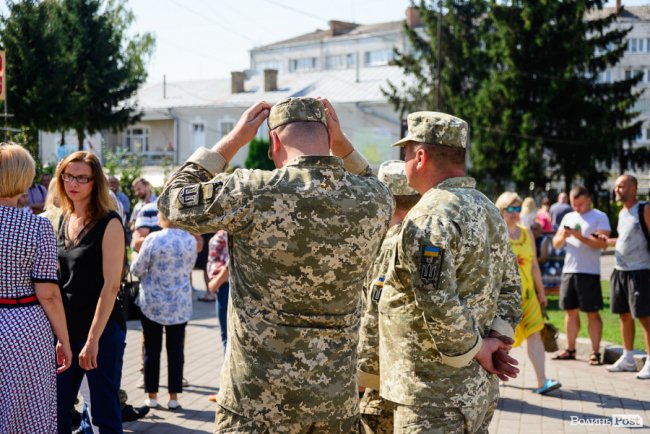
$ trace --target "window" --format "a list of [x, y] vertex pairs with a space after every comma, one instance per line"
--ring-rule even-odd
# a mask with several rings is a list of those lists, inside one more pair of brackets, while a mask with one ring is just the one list
[[355, 54], [351, 53], [350, 54], [332, 55], [326, 56], [326, 69], [330, 70], [333, 69], [346, 69], [354, 67], [356, 64], [356, 58]]
[[630, 70], [625, 70], [624, 72], [624, 76], [625, 80], [628, 80], [632, 78], [632, 71]]
[[220, 125], [220, 131], [221, 137], [223, 137], [227, 134], [234, 129], [234, 123], [232, 122], [221, 122]]
[[646, 52], [650, 52], [650, 38], [647, 38], [646, 41]]
[[650, 141], [650, 128], [646, 128], [645, 133], [646, 140]]
[[191, 124], [192, 140], [192, 146], [194, 150], [198, 149], [205, 146], [205, 124], [201, 122], [196, 122]]
[[637, 51], [637, 40], [635, 39], [629, 39], [628, 42], [628, 51], [632, 53], [636, 53]]
[[393, 60], [393, 50], [379, 50], [377, 51], [370, 51], [364, 53], [364, 62], [365, 66], [375, 66], [386, 65]]
[[139, 127], [135, 128], [127, 128], [124, 140], [124, 147], [132, 153], [136, 154], [140, 154], [149, 151], [149, 128], [143, 127]]
[[290, 72], [310, 71], [317, 70], [319, 66], [318, 58], [314, 57], [308, 57], [310, 58], [292, 59], [290, 62]]

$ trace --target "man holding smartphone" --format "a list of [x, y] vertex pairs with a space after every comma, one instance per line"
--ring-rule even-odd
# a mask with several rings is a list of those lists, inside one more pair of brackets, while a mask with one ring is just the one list
[[560, 227], [553, 239], [553, 247], [558, 248], [565, 247], [566, 253], [560, 289], [560, 308], [565, 311], [565, 323], [567, 339], [567, 348], [555, 356], [554, 360], [575, 360], [575, 345], [580, 326], [579, 310], [587, 313], [588, 331], [592, 346], [592, 352], [589, 359], [589, 365], [601, 365], [601, 357], [599, 349], [602, 332], [602, 322], [599, 312], [603, 307], [603, 301], [600, 280], [600, 250], [607, 247], [606, 239], [611, 230], [607, 215], [599, 210], [593, 208], [590, 194], [584, 186], [577, 186], [570, 191], [570, 201], [574, 211], [565, 215], [560, 223]]

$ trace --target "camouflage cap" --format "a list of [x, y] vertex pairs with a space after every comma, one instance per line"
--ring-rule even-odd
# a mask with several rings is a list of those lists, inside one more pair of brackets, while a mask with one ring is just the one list
[[392, 145], [394, 146], [403, 147], [410, 141], [431, 144], [462, 148], [466, 148], [468, 139], [468, 124], [464, 120], [448, 114], [437, 112], [422, 111], [409, 114], [407, 118], [408, 132], [407, 136]]
[[288, 98], [279, 102], [271, 108], [268, 118], [269, 131], [281, 126], [294, 122], [319, 122], [327, 127], [325, 108], [321, 101], [310, 97], [298, 97], [296, 98]]
[[405, 165], [404, 161], [398, 160], [389, 160], [382, 163], [379, 168], [378, 175], [378, 179], [387, 186], [394, 196], [401, 196], [416, 195], [419, 193], [409, 186], [406, 176], [405, 169]]

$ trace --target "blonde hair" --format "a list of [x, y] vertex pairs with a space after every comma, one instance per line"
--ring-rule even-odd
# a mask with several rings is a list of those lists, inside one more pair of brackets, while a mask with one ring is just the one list
[[[60, 203], [60, 200], [58, 196], [57, 187], [57, 182], [50, 182], [48, 189], [48, 193], [44, 205], [44, 211], [48, 211], [59, 207]], [[59, 205], [55, 204], [55, 201], [59, 202]]]
[[496, 207], [501, 211], [502, 211], [509, 206], [517, 202], [521, 203], [522, 201], [521, 197], [515, 192], [506, 191], [499, 196], [495, 203]]
[[522, 214], [530, 214], [535, 213], [536, 209], [536, 205], [535, 200], [531, 197], [527, 197], [523, 200], [522, 205]]
[[56, 186], [56, 190], [60, 200], [60, 207], [63, 212], [71, 212], [75, 209], [73, 203], [67, 195], [65, 191], [63, 180], [61, 176], [68, 165], [73, 162], [82, 162], [88, 164], [91, 168], [93, 180], [93, 185], [90, 200], [88, 206], [86, 224], [99, 220], [103, 216], [110, 211], [116, 211], [116, 205], [109, 193], [108, 182], [102, 168], [100, 161], [94, 154], [84, 151], [77, 151], [67, 156], [58, 166], [55, 174]]
[[0, 145], [0, 197], [10, 198], [25, 193], [29, 187], [33, 182], [35, 174], [35, 164], [34, 160], [27, 150], [21, 146], [12, 142], [2, 142]]

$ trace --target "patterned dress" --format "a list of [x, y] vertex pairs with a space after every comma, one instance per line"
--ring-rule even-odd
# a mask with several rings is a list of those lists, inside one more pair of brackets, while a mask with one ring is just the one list
[[[12, 434], [35, 433], [44, 434], [57, 433], [56, 371], [54, 338], [51, 326], [41, 306], [37, 304], [23, 307], [0, 307], [0, 434]], [[27, 297], [35, 295], [34, 282], [48, 282], [57, 283], [57, 255], [55, 238], [52, 226], [48, 220], [17, 208], [0, 206], [0, 299], [11, 299]]]
[[518, 240], [511, 240], [512, 249], [516, 256], [522, 285], [522, 306], [523, 314], [522, 319], [515, 331], [514, 342], [513, 346], [517, 347], [529, 336], [536, 332], [539, 332], [544, 326], [544, 322], [540, 305], [535, 288], [532, 270], [533, 266], [532, 261], [537, 260], [534, 253], [533, 246], [534, 241], [531, 238], [527, 229], [522, 225], [518, 225], [521, 234]]

